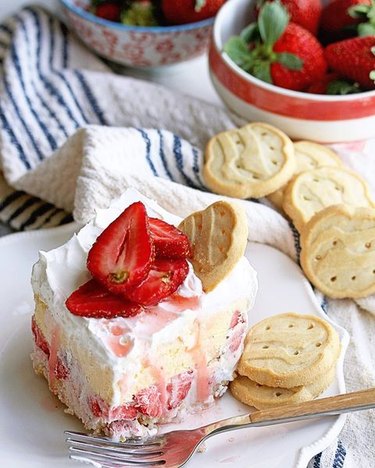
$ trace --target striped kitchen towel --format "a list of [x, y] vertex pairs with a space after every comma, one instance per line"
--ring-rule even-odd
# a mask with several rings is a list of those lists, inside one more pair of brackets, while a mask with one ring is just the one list
[[[202, 150], [211, 135], [242, 123], [241, 119], [220, 108], [168, 90], [157, 85], [115, 75], [79, 43], [57, 19], [38, 7], [28, 7], [0, 27], [0, 168], [4, 176], [0, 181], [0, 219], [21, 230], [57, 225], [69, 221], [73, 210], [76, 220], [83, 222], [90, 218], [95, 208], [106, 206], [109, 200], [131, 184], [152, 198], [162, 197], [165, 208], [182, 215], [201, 206], [215, 196], [206, 192], [201, 174]], [[353, 301], [324, 301], [325, 309], [330, 316], [350, 331], [360, 345], [352, 346], [348, 352], [346, 375], [349, 390], [375, 384], [374, 352], [375, 322], [371, 315], [361, 311]], [[350, 416], [339, 441], [311, 460], [310, 468], [369, 467], [375, 458], [373, 413]], [[271, 244], [296, 259], [298, 251], [298, 236], [279, 213], [262, 204], [245, 201], [245, 205], [252, 227], [250, 239]], [[362, 163], [374, 149], [374, 142], [365, 142], [362, 146], [336, 145], [337, 149], [346, 161], [361, 172], [372, 171]]]

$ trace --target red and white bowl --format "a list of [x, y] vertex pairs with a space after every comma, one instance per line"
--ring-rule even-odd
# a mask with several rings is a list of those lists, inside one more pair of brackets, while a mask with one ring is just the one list
[[133, 67], [142, 68], [158, 67], [178, 63], [194, 58], [207, 50], [212, 30], [214, 19], [210, 18], [199, 22], [182, 25], [157, 27], [147, 27], [129, 26], [102, 19], [88, 12], [89, 0], [60, 0], [71, 26], [83, 42], [101, 56], [119, 64]]
[[249, 120], [255, 120], [268, 122], [280, 128], [293, 138], [300, 139], [308, 139], [323, 142], [351, 141], [375, 137], [375, 90], [346, 96], [334, 96], [316, 95], [284, 89], [264, 82], [248, 74], [235, 64], [223, 50], [223, 46], [230, 36], [236, 35], [254, 18], [253, 13], [255, 0], [229, 0], [221, 9], [216, 17], [213, 32], [213, 38], [209, 53], [209, 61], [211, 78], [214, 86], [224, 102], [232, 111]]

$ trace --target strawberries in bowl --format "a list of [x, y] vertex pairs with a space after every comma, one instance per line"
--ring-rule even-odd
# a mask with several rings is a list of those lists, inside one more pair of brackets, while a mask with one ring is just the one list
[[[320, 18], [322, 10], [322, 5], [321, 0], [281, 0], [282, 5], [286, 8], [290, 16], [290, 20], [306, 29], [316, 36], [319, 26]], [[266, 3], [267, 0], [258, 0], [256, 7], [257, 9]]]
[[[322, 30], [324, 35], [332, 29], [332, 39], [340, 32], [348, 30], [350, 34], [368, 37], [367, 39], [350, 41], [344, 45], [334, 44], [325, 52], [317, 34], [321, 10], [320, 1], [314, 1], [309, 13], [305, 0], [262, 1], [260, 10], [258, 1], [255, 10], [256, 20], [245, 27], [238, 36], [231, 36], [223, 48], [232, 60], [244, 70], [263, 81], [288, 89], [315, 93], [321, 89], [326, 94], [347, 94], [361, 91], [375, 88], [375, 54], [372, 40], [375, 36], [375, 0], [335, 0], [324, 8], [322, 18]], [[347, 79], [351, 81], [343, 86], [325, 86], [321, 83], [329, 83], [326, 57], [331, 57], [329, 64], [333, 73], [337, 74], [338, 82]], [[359, 67], [359, 71], [348, 70], [353, 62]], [[344, 53], [343, 64], [340, 64], [340, 51]], [[302, 24], [306, 25], [308, 29], [304, 28]], [[336, 62], [333, 55], [337, 56]]]
[[129, 25], [140, 26], [172, 25], [185, 24], [201, 21], [214, 16], [226, 0], [121, 0], [91, 0], [90, 11], [97, 16], [103, 19], [110, 21], [118, 22]]
[[[264, 121], [277, 126], [293, 138], [314, 140], [323, 142], [352, 141], [375, 136], [375, 57], [372, 47], [367, 49], [366, 68], [362, 68], [366, 81], [335, 64], [329, 54], [330, 47], [321, 41], [320, 27], [316, 35], [294, 22], [299, 20], [289, 7], [286, 0], [262, 1], [259, 9], [259, 0], [232, 0], [224, 5], [216, 16], [209, 56], [210, 74], [214, 87], [226, 105], [233, 111], [248, 120]], [[362, 17], [350, 33], [354, 36], [371, 32], [373, 18], [372, 5], [351, 6], [349, 14]], [[350, 63], [360, 64], [354, 41], [350, 48], [345, 48], [345, 68], [350, 69]], [[322, 0], [323, 13], [330, 0]], [[302, 5], [303, 0], [294, 0]], [[287, 14], [288, 22], [284, 21]], [[312, 71], [304, 73], [305, 69]]]
[[[165, 19], [162, 9], [164, 2], [151, 0], [60, 0], [65, 14], [71, 27], [78, 36], [89, 48], [102, 57], [113, 62], [123, 65], [143, 69], [159, 67], [175, 64], [189, 60], [202, 54], [207, 50], [214, 20], [217, 9], [224, 1], [210, 0], [192, 0], [181, 2], [185, 12], [182, 17], [176, 14], [181, 10], [168, 7], [178, 2], [165, 2], [164, 9], [170, 20]], [[191, 5], [187, 11], [186, 5]]]

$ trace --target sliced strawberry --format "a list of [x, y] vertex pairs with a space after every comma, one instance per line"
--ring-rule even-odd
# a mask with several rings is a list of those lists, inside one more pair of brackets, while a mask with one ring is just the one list
[[144, 306], [150, 306], [155, 305], [165, 298], [171, 295], [182, 283], [187, 276], [189, 267], [186, 260], [182, 259], [156, 259], [153, 264], [147, 278], [138, 286], [127, 293], [127, 298], [134, 302], [135, 302]]
[[151, 236], [155, 246], [155, 253], [157, 257], [176, 258], [186, 258], [190, 256], [191, 250], [189, 240], [187, 236], [175, 226], [171, 225], [160, 219], [154, 218], [149, 218], [149, 223]]
[[156, 385], [151, 385], [151, 386], [140, 391], [134, 396], [135, 408], [141, 413], [148, 416], [153, 418], [161, 416], [163, 411], [161, 396], [160, 392]]
[[123, 297], [114, 294], [108, 291], [99, 283], [95, 279], [91, 279], [80, 287], [69, 296], [65, 303], [69, 311], [75, 315], [93, 318], [111, 318], [119, 316], [128, 317], [135, 316], [143, 310], [143, 307], [138, 304], [135, 304]]
[[144, 205], [140, 201], [131, 205], [99, 235], [88, 255], [87, 266], [92, 275], [109, 290], [118, 294], [141, 283], [148, 275], [154, 255], [154, 250], [149, 230], [148, 219]]
[[33, 335], [34, 335], [35, 344], [49, 357], [50, 353], [49, 345], [48, 344], [43, 334], [40, 329], [36, 323], [35, 316], [33, 316], [31, 326]]
[[186, 397], [191, 387], [193, 379], [193, 370], [190, 370], [179, 374], [173, 377], [166, 387], [169, 396], [167, 404], [169, 410], [178, 407], [181, 403]]

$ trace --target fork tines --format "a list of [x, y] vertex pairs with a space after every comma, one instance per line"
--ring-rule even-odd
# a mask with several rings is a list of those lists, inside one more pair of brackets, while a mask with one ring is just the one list
[[158, 466], [166, 463], [162, 458], [163, 452], [160, 446], [162, 439], [160, 438], [145, 439], [137, 438], [129, 439], [124, 442], [117, 442], [108, 438], [92, 436], [78, 432], [64, 431], [67, 436], [66, 441], [69, 444], [70, 458], [74, 460], [90, 463], [98, 467], [118, 467], [126, 465], [133, 466]]

